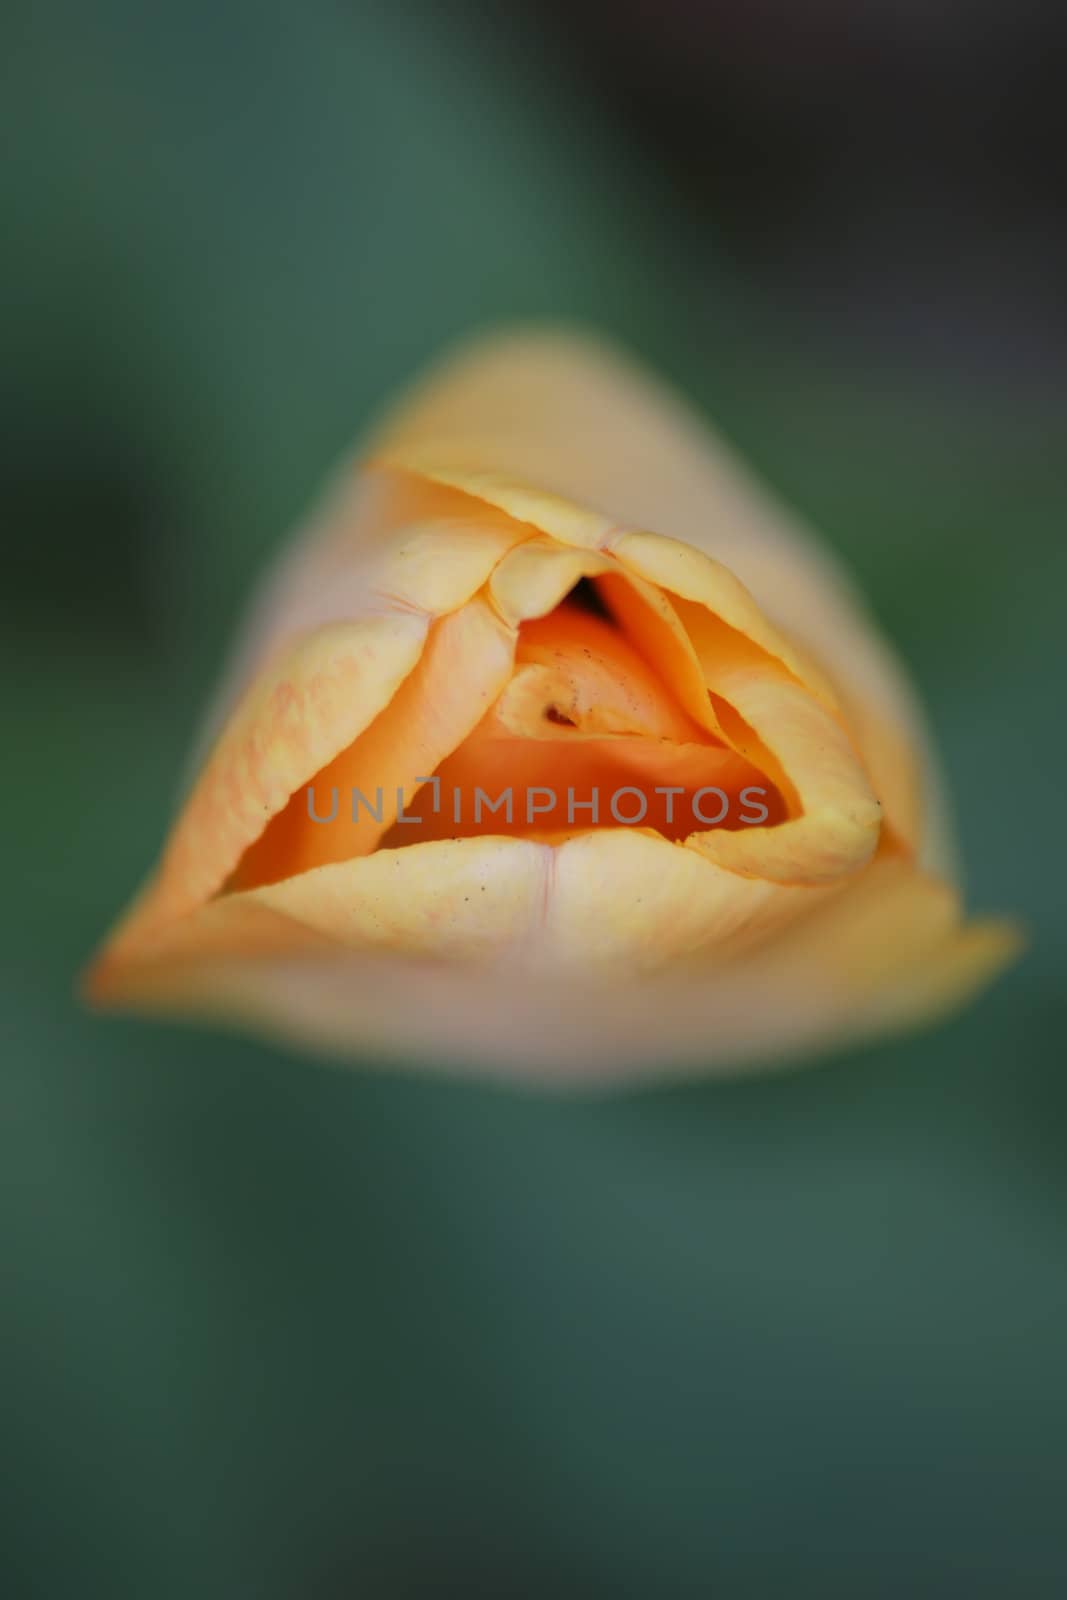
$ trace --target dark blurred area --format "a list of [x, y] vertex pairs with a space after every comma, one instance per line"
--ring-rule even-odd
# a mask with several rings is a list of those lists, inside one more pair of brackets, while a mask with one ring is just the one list
[[[4, 918], [2, 1498], [4, 1595], [299, 1600], [441, 1596], [1061, 1596], [1067, 1586], [1065, 938], [1060, 724], [1067, 504], [1065, 11], [1050, 4], [935, 0], [465, 6], [18, 0], [6, 10], [0, 77], [4, 250], [0, 269]], [[957, 802], [972, 905], [1022, 914], [1034, 941], [1026, 961], [967, 1015], [932, 1033], [788, 1074], [571, 1103], [371, 1070], [344, 1073], [244, 1039], [83, 1015], [73, 976], [159, 849], [195, 729], [248, 589], [329, 469], [392, 392], [457, 335], [495, 322], [544, 316], [593, 323], [672, 377], [852, 566], [926, 697]]]
[[784, 0], [681, 0], [620, 6], [594, 0], [582, 5], [549, 4], [556, 29], [569, 34], [583, 71], [615, 115], [653, 152], [678, 204], [680, 226], [691, 239], [712, 236], [753, 287], [838, 350], [848, 340], [863, 341], [875, 360], [894, 354], [927, 365], [938, 361], [992, 381], [1063, 383], [1067, 268], [1067, 112], [1060, 87], [1067, 53], [1067, 13], [1040, 0], [1009, 6], [997, 0], [809, 0], [799, 7]]

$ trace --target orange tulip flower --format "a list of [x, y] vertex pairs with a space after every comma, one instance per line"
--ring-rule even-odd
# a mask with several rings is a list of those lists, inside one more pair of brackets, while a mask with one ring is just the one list
[[963, 920], [950, 836], [924, 725], [902, 671], [830, 556], [752, 484], [724, 447], [656, 383], [595, 341], [556, 333], [512, 334], [474, 344], [415, 390], [344, 471], [263, 598], [213, 720], [210, 744], [154, 874], [89, 971], [88, 993], [97, 1004], [230, 1019], [353, 1059], [379, 1057], [565, 1084], [749, 1067], [932, 1018], [965, 1001], [1011, 960], [1020, 940], [1010, 922]]

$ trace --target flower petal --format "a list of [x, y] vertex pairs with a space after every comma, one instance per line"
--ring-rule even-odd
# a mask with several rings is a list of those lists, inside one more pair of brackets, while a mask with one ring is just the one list
[[182, 915], [219, 890], [247, 851], [297, 790], [358, 738], [388, 705], [419, 659], [433, 619], [459, 609], [483, 586], [501, 556], [531, 533], [494, 510], [402, 474], [378, 472], [356, 487], [346, 474], [306, 544], [299, 544], [256, 612], [211, 721], [217, 731], [180, 813], [153, 883], [143, 892], [115, 936], [135, 939], [149, 921]]
[[[395, 821], [401, 802], [406, 808], [420, 787], [417, 777], [429, 777], [469, 734], [508, 682], [514, 657], [515, 634], [479, 595], [473, 601], [433, 623], [422, 658], [392, 699], [365, 731], [320, 771], [311, 774], [311, 798], [303, 785], [244, 855], [229, 886], [237, 890], [297, 874], [327, 863], [370, 853]], [[353, 803], [353, 790], [362, 796]]]
[[801, 813], [774, 827], [750, 827], [735, 833], [711, 832], [693, 834], [687, 843], [724, 867], [785, 882], [822, 883], [856, 871], [872, 857], [880, 840], [882, 809], [840, 720], [787, 673], [753, 649], [741, 650], [735, 637], [703, 609], [679, 602], [708, 686], [719, 709], [719, 718], [736, 750], [764, 770]]
[[[453, 849], [451, 869], [439, 877], [438, 916], [479, 941], [483, 913], [467, 912], [462, 899], [507, 851], [522, 867], [493, 879], [523, 886], [513, 902], [496, 902], [495, 926], [535, 942], [553, 901], [574, 927], [575, 895], [588, 893], [641, 839], [607, 834], [581, 841], [570, 887], [550, 889], [551, 848], [523, 841], [471, 840], [388, 853], [321, 869], [299, 880], [214, 901], [191, 918], [158, 930], [132, 960], [106, 959], [90, 976], [89, 995], [99, 1003], [234, 1021], [344, 1059], [378, 1056], [401, 1064], [577, 1088], [690, 1071], [705, 1073], [771, 1064], [933, 1019], [970, 996], [1016, 956], [1020, 937], [1011, 924], [989, 921], [961, 927], [954, 894], [897, 858], [879, 859], [844, 890], [777, 889], [779, 894], [817, 898], [811, 913], [729, 961], [711, 953], [666, 973], [619, 983], [612, 974], [578, 980], [563, 970], [539, 973], [510, 963], [489, 967], [396, 951], [368, 941], [342, 950], [335, 941], [348, 907], [374, 905], [374, 895], [351, 895], [352, 881], [375, 873], [381, 930], [395, 937], [404, 897], [383, 884], [390, 860], [427, 853]], [[675, 916], [697, 880], [684, 864], [668, 892]], [[328, 937], [293, 912], [323, 919], [323, 904], [337, 912]], [[337, 888], [324, 899], [308, 892], [313, 880], [332, 878]], [[645, 885], [649, 874], [634, 856], [635, 873]], [[595, 914], [584, 925], [591, 938], [600, 927]]]
[[[728, 872], [645, 829], [590, 831], [556, 845], [495, 835], [432, 841], [333, 863], [214, 900], [187, 919], [155, 929], [125, 961], [125, 973], [135, 981], [138, 966], [188, 962], [202, 941], [215, 954], [221, 924], [243, 953], [246, 925], [251, 956], [275, 953], [251, 908], [267, 908], [272, 930], [284, 919], [322, 939], [369, 954], [427, 955], [446, 960], [458, 976], [467, 962], [482, 963], [481, 980], [488, 992], [502, 971], [534, 981], [545, 972], [580, 981], [623, 971], [650, 971], [706, 947], [775, 928], [787, 917], [820, 903], [820, 891], [769, 884]], [[122, 962], [111, 960], [106, 988], [116, 993]], [[238, 915], [248, 918], [238, 934]]]

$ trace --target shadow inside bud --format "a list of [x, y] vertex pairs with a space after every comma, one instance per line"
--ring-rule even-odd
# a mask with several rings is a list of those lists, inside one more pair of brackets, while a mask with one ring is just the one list
[[566, 597], [563, 603], [597, 617], [610, 624], [615, 625], [615, 618], [606, 603], [596, 582], [588, 577], [582, 577], [574, 586]]

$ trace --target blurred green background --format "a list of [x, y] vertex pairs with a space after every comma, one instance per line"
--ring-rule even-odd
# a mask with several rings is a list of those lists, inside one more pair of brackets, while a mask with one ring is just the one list
[[[1061, 209], [1051, 203], [1050, 101], [1018, 66], [1045, 62], [1049, 11], [1019, 7], [999, 40], [942, 5], [937, 36], [877, 35], [858, 54], [832, 0], [799, 35], [776, 29], [774, 6], [708, 8], [554, 7], [510, 13], [243, 0], [16, 4], [5, 16], [2, 364], [4, 782], [2, 1535], [5, 1596], [287, 1600], [445, 1596], [1057, 1596], [1067, 1592], [1067, 1333], [1062, 674], [1067, 502]], [[569, 1103], [442, 1081], [330, 1069], [241, 1038], [85, 1016], [72, 996], [73, 975], [158, 850], [190, 742], [247, 589], [328, 470], [384, 397], [458, 333], [500, 319], [546, 313], [593, 322], [671, 375], [852, 564], [927, 696], [958, 802], [973, 906], [1022, 913], [1034, 935], [1026, 961], [966, 1015], [933, 1033], [790, 1074]], [[973, 149], [965, 112], [1010, 109]], [[872, 54], [903, 94], [870, 93]]]

